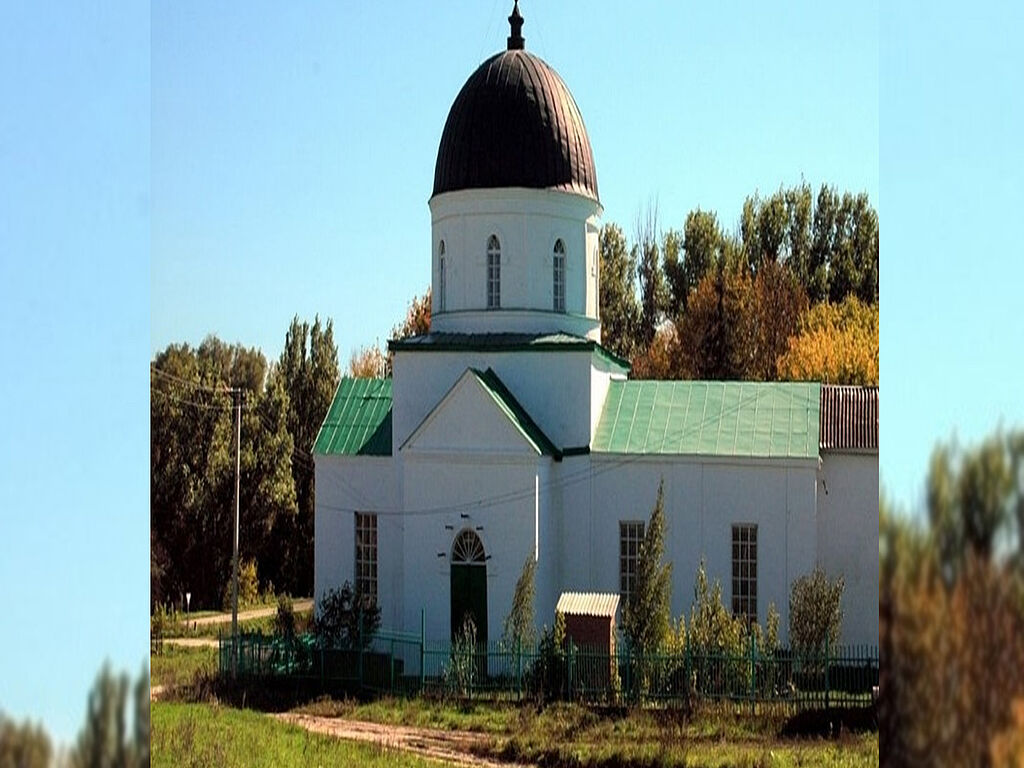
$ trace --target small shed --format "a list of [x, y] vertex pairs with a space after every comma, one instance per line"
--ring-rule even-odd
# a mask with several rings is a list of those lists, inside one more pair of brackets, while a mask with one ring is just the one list
[[560, 596], [556, 606], [556, 612], [562, 613], [565, 619], [567, 640], [571, 639], [577, 646], [614, 655], [615, 651], [615, 617], [619, 602], [619, 594], [599, 593], [563, 592]]
[[[565, 592], [560, 595], [555, 611], [564, 615], [567, 642], [571, 641], [581, 652], [583, 659], [590, 660], [585, 665], [584, 677], [589, 678], [583, 683], [599, 687], [606, 685], [615, 668], [616, 634], [615, 617], [619, 602], [618, 594]], [[606, 658], [607, 663], [599, 663]]]

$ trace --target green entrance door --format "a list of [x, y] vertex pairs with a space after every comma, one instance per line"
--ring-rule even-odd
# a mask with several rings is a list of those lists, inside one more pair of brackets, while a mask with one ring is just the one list
[[485, 646], [488, 638], [487, 621], [486, 559], [482, 543], [476, 533], [470, 530], [463, 530], [455, 539], [452, 551], [450, 588], [451, 620], [451, 636], [454, 641], [460, 633], [467, 617], [472, 619], [476, 629], [476, 642]]

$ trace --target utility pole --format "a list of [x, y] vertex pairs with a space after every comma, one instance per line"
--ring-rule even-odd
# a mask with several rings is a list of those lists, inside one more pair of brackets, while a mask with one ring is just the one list
[[238, 619], [239, 524], [240, 510], [240, 441], [241, 409], [243, 398], [243, 391], [239, 388], [231, 388], [236, 412], [236, 472], [235, 495], [234, 531], [233, 540], [233, 589], [232, 612], [232, 676], [237, 678], [237, 671], [239, 656], [238, 631], [237, 623]]

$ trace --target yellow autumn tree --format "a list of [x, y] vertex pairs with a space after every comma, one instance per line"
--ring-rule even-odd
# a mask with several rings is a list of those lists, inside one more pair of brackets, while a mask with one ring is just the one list
[[778, 359], [778, 375], [781, 380], [812, 380], [830, 384], [879, 385], [879, 304], [865, 304], [852, 295], [839, 304], [824, 302], [816, 304], [801, 316], [798, 333], [789, 339], [788, 350]]

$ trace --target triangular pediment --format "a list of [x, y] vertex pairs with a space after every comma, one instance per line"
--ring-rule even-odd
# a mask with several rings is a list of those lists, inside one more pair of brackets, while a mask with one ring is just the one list
[[405, 453], [428, 452], [477, 453], [519, 455], [524, 456], [557, 455], [557, 450], [492, 370], [483, 372], [468, 368], [410, 436], [401, 449]]

